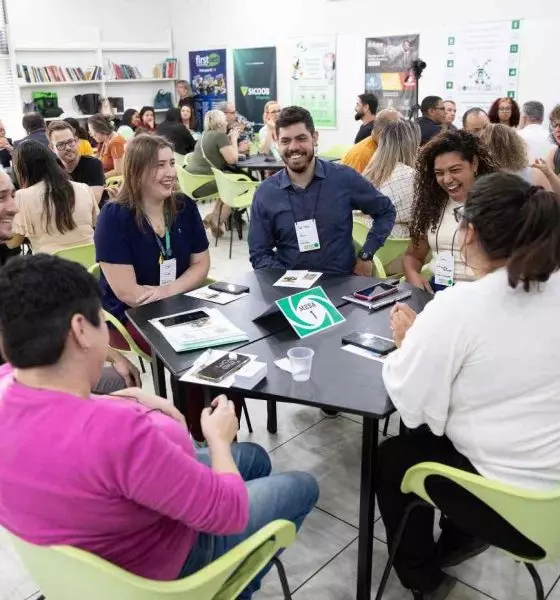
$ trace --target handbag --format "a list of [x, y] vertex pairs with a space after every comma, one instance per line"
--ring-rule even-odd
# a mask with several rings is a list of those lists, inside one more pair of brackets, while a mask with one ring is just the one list
[[123, 113], [124, 111], [124, 98], [122, 97], [108, 97], [108, 100], [110, 104], [117, 113]]
[[89, 94], [76, 95], [73, 99], [78, 107], [78, 108], [82, 114], [92, 115], [98, 112], [100, 99], [100, 94], [96, 93], [87, 93]]
[[157, 93], [154, 100], [154, 109], [167, 109], [172, 108], [172, 97], [170, 92], [165, 92], [164, 90], [160, 89]]

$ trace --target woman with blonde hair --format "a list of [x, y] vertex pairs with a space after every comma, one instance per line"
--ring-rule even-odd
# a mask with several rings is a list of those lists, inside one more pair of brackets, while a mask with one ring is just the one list
[[[240, 130], [236, 127], [232, 128], [228, 135], [226, 115], [220, 110], [209, 110], [204, 117], [204, 131], [200, 139], [196, 144], [193, 154], [189, 158], [185, 170], [191, 174], [204, 175], [212, 175], [212, 168], [222, 171], [236, 172], [235, 166], [239, 160], [238, 141]], [[228, 220], [232, 210], [217, 199], [213, 212], [204, 219], [205, 226], [210, 228], [215, 238], [220, 237], [223, 233], [221, 226]], [[198, 188], [194, 193], [195, 198], [202, 197], [217, 193], [217, 185], [215, 181], [211, 181]]]
[[501, 123], [490, 123], [480, 134], [480, 140], [487, 148], [498, 167], [499, 171], [509, 172], [517, 175], [532, 185], [538, 185], [549, 191], [551, 190], [547, 177], [538, 169], [530, 166], [525, 142], [513, 128]]
[[414, 199], [414, 167], [420, 142], [420, 128], [416, 123], [402, 120], [387, 123], [380, 135], [378, 147], [363, 174], [380, 192], [388, 196], [393, 203], [397, 212], [395, 224], [390, 235], [394, 238], [406, 238], [410, 237], [409, 225], [412, 218], [412, 207]]
[[264, 107], [263, 120], [264, 125], [259, 132], [259, 152], [264, 155], [275, 154], [279, 156], [276, 132], [276, 121], [281, 111], [280, 105], [276, 100], [271, 100], [266, 103]]

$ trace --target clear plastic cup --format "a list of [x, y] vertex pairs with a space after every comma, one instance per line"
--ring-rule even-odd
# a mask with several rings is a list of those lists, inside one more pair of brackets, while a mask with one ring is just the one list
[[287, 355], [290, 361], [290, 365], [293, 381], [307, 381], [310, 377], [314, 353], [314, 349], [303, 347], [296, 347], [288, 350]]

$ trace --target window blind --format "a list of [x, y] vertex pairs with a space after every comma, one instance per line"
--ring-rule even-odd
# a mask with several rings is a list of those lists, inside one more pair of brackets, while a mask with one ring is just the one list
[[15, 82], [9, 51], [5, 0], [0, 0], [0, 118], [6, 127], [9, 137], [11, 131], [19, 130], [22, 112], [19, 96]]

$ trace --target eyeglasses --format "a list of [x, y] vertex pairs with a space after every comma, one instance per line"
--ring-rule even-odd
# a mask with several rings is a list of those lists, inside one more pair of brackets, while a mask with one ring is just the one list
[[57, 150], [62, 151], [67, 148], [71, 148], [75, 146], [76, 144], [76, 140], [77, 139], [73, 138], [68, 140], [59, 142], [56, 143], [55, 146]]
[[498, 110], [498, 112], [511, 112], [511, 110], [512, 110], [510, 106], [506, 106], [508, 107], [500, 107]]
[[455, 219], [457, 223], [460, 223], [465, 217], [466, 219], [466, 214], [464, 204], [453, 209], [453, 214]]

